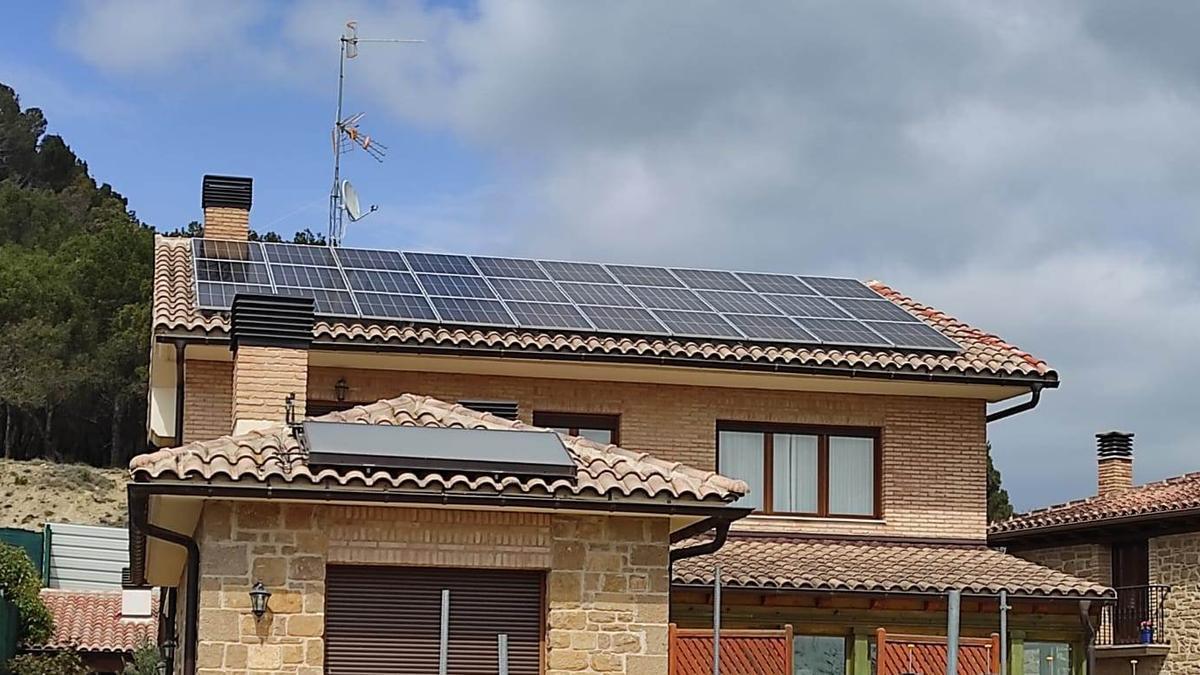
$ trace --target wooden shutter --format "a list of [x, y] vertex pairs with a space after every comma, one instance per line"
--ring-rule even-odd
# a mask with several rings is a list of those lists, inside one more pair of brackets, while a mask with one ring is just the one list
[[429, 675], [437, 673], [440, 629], [441, 596], [443, 588], [451, 591], [448, 671], [450, 675], [495, 675], [498, 671], [498, 634], [508, 634], [509, 668], [510, 675], [539, 675], [544, 614], [542, 572], [373, 566], [329, 566], [326, 579], [326, 672], [332, 675], [378, 675], [385, 672], [406, 675]]

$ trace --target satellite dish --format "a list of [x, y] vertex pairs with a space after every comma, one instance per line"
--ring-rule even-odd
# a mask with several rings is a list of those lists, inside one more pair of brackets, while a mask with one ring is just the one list
[[364, 215], [362, 211], [358, 195], [356, 190], [348, 180], [344, 180], [341, 185], [341, 197], [344, 209], [352, 222], [361, 219]]

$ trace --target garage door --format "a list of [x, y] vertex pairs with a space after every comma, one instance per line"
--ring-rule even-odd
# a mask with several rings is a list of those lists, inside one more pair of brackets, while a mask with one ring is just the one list
[[507, 634], [510, 675], [537, 675], [540, 671], [542, 627], [544, 623], [543, 572], [365, 566], [329, 566], [326, 581], [326, 672], [335, 675], [378, 675], [385, 673], [432, 675], [438, 672], [442, 589], [450, 590], [448, 657], [448, 675], [494, 675], [499, 672], [498, 635]]

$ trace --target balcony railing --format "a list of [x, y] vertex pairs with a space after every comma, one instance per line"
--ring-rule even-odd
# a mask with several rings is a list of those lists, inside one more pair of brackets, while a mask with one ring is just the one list
[[[1164, 601], [1170, 589], [1168, 585], [1146, 585], [1144, 586], [1118, 587], [1116, 603], [1102, 607], [1101, 621], [1096, 641], [1097, 646], [1112, 646], [1142, 644], [1168, 644], [1168, 638], [1164, 624]], [[1149, 629], [1149, 636], [1143, 636], [1144, 627]]]

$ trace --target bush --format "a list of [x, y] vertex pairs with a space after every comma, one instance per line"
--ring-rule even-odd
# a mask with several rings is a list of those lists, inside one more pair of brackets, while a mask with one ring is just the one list
[[39, 597], [41, 585], [41, 574], [34, 566], [23, 549], [0, 542], [0, 591], [7, 600], [15, 606], [18, 614], [18, 641], [29, 644], [45, 643], [51, 636], [53, 631], [53, 617]]
[[157, 675], [160, 662], [159, 650], [151, 642], [145, 642], [134, 651], [132, 662], [127, 664], [124, 669], [123, 675]]
[[28, 654], [15, 657], [8, 662], [8, 668], [11, 675], [86, 675], [88, 671], [83, 664], [77, 652], [72, 650], [47, 654]]

